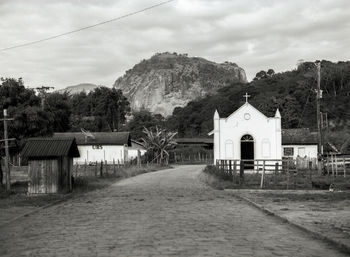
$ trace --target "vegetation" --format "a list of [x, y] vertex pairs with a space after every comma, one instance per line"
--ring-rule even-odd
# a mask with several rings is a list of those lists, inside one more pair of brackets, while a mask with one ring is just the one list
[[169, 132], [164, 129], [160, 129], [156, 126], [155, 130], [150, 130], [146, 128], [145, 127], [143, 131], [145, 135], [145, 137], [141, 138], [143, 145], [148, 151], [148, 152], [153, 153], [155, 162], [158, 164], [164, 165], [163, 164], [167, 165], [169, 160], [169, 150], [174, 148], [176, 144], [174, 140], [176, 133]]
[[[312, 129], [316, 129], [316, 95], [315, 91], [317, 83], [316, 68], [313, 63], [306, 62], [300, 65], [296, 70], [280, 73], [276, 73], [271, 69], [257, 73], [256, 78], [251, 82], [246, 84], [242, 83], [231, 83], [231, 85], [219, 89], [217, 93], [191, 102], [184, 108], [175, 108], [172, 115], [166, 120], [167, 128], [178, 132], [179, 137], [205, 137], [209, 131], [213, 129], [212, 119], [215, 109], [217, 109], [221, 117], [226, 117], [243, 104], [245, 100], [242, 96], [247, 92], [251, 95], [249, 102], [261, 111], [268, 116], [274, 116], [277, 107], [282, 114], [282, 128], [291, 128], [308, 127]], [[334, 63], [326, 61], [322, 61], [321, 78], [321, 87], [323, 94], [321, 111], [328, 114], [328, 129], [327, 138], [335, 140], [340, 149], [344, 141], [344, 135], [350, 135], [350, 123], [349, 119], [350, 115], [350, 101], [348, 101], [350, 93], [350, 62], [342, 62]]]

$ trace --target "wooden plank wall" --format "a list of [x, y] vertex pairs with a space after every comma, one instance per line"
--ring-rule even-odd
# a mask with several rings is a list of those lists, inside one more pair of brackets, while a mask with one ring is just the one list
[[59, 174], [59, 163], [57, 159], [45, 159], [43, 160], [30, 160], [29, 163], [28, 173], [29, 177], [28, 189], [28, 193], [32, 194], [51, 193], [57, 193], [59, 188], [58, 186]]

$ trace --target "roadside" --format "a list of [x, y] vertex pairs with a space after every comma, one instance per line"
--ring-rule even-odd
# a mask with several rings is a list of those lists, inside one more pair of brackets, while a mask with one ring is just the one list
[[229, 189], [228, 181], [223, 180], [210, 174], [202, 173], [201, 180], [214, 188], [224, 190], [230, 192], [235, 196], [245, 199], [261, 209], [272, 213], [322, 238], [334, 242], [339, 246], [348, 250], [350, 249], [350, 191], [340, 191], [330, 192], [327, 190], [270, 190], [248, 189]]
[[120, 168], [116, 174], [106, 174], [102, 177], [86, 176], [79, 176], [74, 178], [74, 182], [73, 191], [68, 194], [54, 194], [32, 195], [27, 195], [27, 182], [22, 181], [11, 184], [11, 192], [6, 192], [3, 187], [0, 187], [0, 226], [1, 226], [16, 219], [21, 216], [28, 215], [48, 206], [64, 201], [73, 197], [78, 197], [88, 192], [105, 188], [122, 179], [135, 176], [140, 174], [157, 171], [158, 170], [169, 168], [168, 166], [149, 165], [140, 167], [132, 166]]

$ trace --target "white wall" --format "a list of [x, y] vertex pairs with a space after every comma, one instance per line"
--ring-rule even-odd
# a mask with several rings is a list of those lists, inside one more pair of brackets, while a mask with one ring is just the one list
[[310, 158], [317, 158], [317, 145], [283, 145], [282, 148], [282, 156], [285, 157], [293, 157], [291, 156], [284, 156], [284, 148], [293, 148], [294, 150], [293, 158], [296, 158], [297, 156], [304, 157], [306, 156]]
[[87, 163], [92, 162], [96, 162], [106, 161], [110, 163], [113, 163], [113, 158], [117, 164], [118, 159], [120, 163], [124, 163], [124, 161], [128, 159], [128, 152], [125, 146], [115, 145], [101, 145], [101, 149], [94, 149], [92, 145], [78, 145], [78, 149], [80, 154], [79, 158], [73, 158], [74, 164], [84, 164], [86, 160]]
[[141, 156], [143, 156], [146, 152], [146, 150], [137, 149], [130, 149], [129, 147], [128, 152], [128, 156], [129, 160], [131, 160], [137, 158], [138, 152], [137, 154], [138, 150], [140, 150]]
[[217, 159], [241, 159], [241, 137], [246, 134], [251, 135], [254, 139], [254, 149], [255, 159], [282, 159], [281, 134], [281, 119], [277, 117], [268, 118], [252, 106], [246, 103], [235, 112], [226, 118], [219, 118], [216, 112], [214, 116], [214, 164]]

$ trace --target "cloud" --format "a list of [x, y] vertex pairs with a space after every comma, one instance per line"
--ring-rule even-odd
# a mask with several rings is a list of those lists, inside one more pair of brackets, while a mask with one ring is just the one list
[[[59, 88], [84, 82], [89, 82], [111, 86], [118, 77], [142, 59], [148, 58], [156, 52], [171, 51], [187, 53], [191, 56], [200, 56], [216, 62], [233, 61], [246, 70], [248, 78], [252, 79], [259, 70], [271, 68], [280, 71], [294, 68], [298, 59], [312, 60], [325, 59], [333, 61], [350, 59], [350, 51], [348, 47], [350, 41], [349, 26], [350, 1], [346, 0], [311, 0], [307, 1], [295, 0], [268, 0], [264, 1], [254, 0], [241, 1], [219, 0], [177, 0], [158, 8], [105, 25], [31, 46], [0, 52], [0, 77], [23, 77], [26, 85], [32, 87], [47, 85]], [[83, 1], [53, 0], [48, 1], [36, 0], [1, 0], [0, 5], [1, 26], [0, 30], [1, 36], [0, 48], [6, 47], [51, 36], [110, 19], [159, 3], [156, 1], [114, 1], [110, 0], [100, 1], [87, 0]]]

